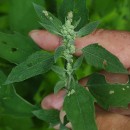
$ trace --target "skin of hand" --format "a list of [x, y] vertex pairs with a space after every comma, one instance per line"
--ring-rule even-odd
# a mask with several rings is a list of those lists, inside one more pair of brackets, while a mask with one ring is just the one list
[[[76, 38], [75, 43], [77, 50], [76, 55], [78, 56], [82, 54], [81, 49], [89, 44], [98, 43], [112, 53], [119, 58], [119, 59], [128, 70], [130, 70], [130, 59], [129, 61], [130, 53], [130, 32], [122, 31], [106, 30], [100, 29], [95, 31], [91, 34], [81, 38]], [[99, 130], [130, 130], [130, 105], [128, 105], [128, 109], [116, 108], [111, 108], [109, 112], [102, 109], [97, 105], [95, 105], [96, 109], [96, 120], [98, 127]], [[46, 31], [42, 30], [34, 30], [29, 33], [29, 34], [34, 41], [42, 48], [46, 50], [51, 51], [55, 50], [61, 43], [61, 38]], [[55, 109], [62, 110], [63, 100], [66, 93], [65, 90], [63, 90], [56, 94], [51, 94], [44, 98], [41, 104], [42, 108], [47, 109]], [[107, 82], [114, 83], [126, 83], [128, 80], [128, 75], [120, 74], [115, 74], [104, 72], [102, 72], [106, 77]], [[84, 78], [79, 81], [84, 87], [87, 81], [87, 78]], [[61, 112], [61, 118], [63, 115], [61, 110]], [[70, 126], [71, 125], [67, 126], [70, 127]]]

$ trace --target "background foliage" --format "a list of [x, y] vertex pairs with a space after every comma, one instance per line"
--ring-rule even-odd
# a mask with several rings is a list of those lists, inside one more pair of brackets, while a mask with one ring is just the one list
[[[29, 37], [28, 34], [32, 29], [40, 29], [42, 28], [38, 22], [38, 18], [34, 10], [32, 3], [40, 4], [47, 8], [51, 12], [56, 15], [58, 7], [62, 0], [0, 0], [0, 81], [1, 85], [4, 79], [2, 79], [3, 71], [7, 76], [11, 70], [15, 65], [20, 63], [25, 60], [28, 56], [37, 50], [40, 50]], [[20, 115], [19, 111], [12, 111], [16, 109], [19, 110], [15, 103], [19, 102], [24, 100], [18, 97], [17, 93], [27, 101], [33, 104], [39, 104], [43, 97], [44, 97], [49, 93], [53, 91], [53, 86], [56, 82], [58, 78], [53, 72], [47, 72], [46, 76], [42, 75], [30, 79], [23, 82], [14, 84], [16, 90], [16, 93], [14, 89], [9, 91], [13, 92], [16, 102], [11, 101], [8, 103], [12, 103], [12, 110], [7, 106], [3, 106], [2, 102], [4, 97], [1, 92], [5, 90], [0, 90], [0, 130], [17, 130], [15, 129], [24, 130], [51, 130], [47, 124], [31, 116], [28, 112], [26, 116]], [[108, 1], [100, 0], [87, 0], [87, 6], [89, 10], [90, 17], [90, 21], [100, 20], [102, 22], [99, 28], [110, 29], [115, 30], [125, 30], [130, 31], [130, 25], [129, 27], [130, 19], [129, 15], [130, 9], [130, 0], [106, 0]], [[87, 67], [83, 65], [84, 71], [78, 70], [79, 78], [83, 76], [88, 75], [94, 71], [96, 71], [91, 66]], [[22, 112], [26, 113], [25, 112], [25, 108], [23, 106]], [[27, 109], [31, 109], [31, 105], [30, 107]]]

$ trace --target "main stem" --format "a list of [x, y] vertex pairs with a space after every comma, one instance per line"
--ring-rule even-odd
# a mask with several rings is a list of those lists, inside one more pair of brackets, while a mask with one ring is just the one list
[[76, 36], [76, 34], [74, 30], [74, 26], [72, 25], [73, 13], [71, 12], [69, 12], [67, 17], [67, 21], [66, 19], [64, 26], [63, 24], [61, 32], [63, 36], [63, 45], [65, 46], [65, 50], [63, 54], [63, 56], [67, 62], [66, 65], [65, 69], [66, 71], [67, 81], [66, 85], [67, 89], [70, 89], [70, 86], [73, 75], [73, 54], [75, 53], [75, 49], [74, 40]]

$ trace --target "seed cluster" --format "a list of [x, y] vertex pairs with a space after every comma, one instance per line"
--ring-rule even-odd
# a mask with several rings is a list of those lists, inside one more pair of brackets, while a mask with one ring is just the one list
[[63, 37], [63, 43], [66, 48], [63, 54], [63, 55], [67, 61], [66, 70], [69, 75], [71, 75], [73, 71], [72, 67], [73, 59], [73, 54], [75, 53], [75, 49], [74, 40], [76, 36], [76, 34], [74, 30], [74, 26], [72, 25], [73, 17], [73, 13], [71, 12], [69, 12], [66, 20], [64, 25], [62, 26], [61, 33]]
[[52, 20], [54, 19], [50, 16], [49, 15], [48, 11], [44, 10], [42, 12], [48, 19]]
[[67, 18], [67, 20], [66, 20], [64, 25], [62, 27], [61, 32], [63, 36], [64, 42], [65, 43], [72, 41], [74, 41], [74, 40], [76, 36], [76, 34], [74, 30], [74, 26], [72, 25], [73, 17], [73, 13], [71, 12], [69, 12]]

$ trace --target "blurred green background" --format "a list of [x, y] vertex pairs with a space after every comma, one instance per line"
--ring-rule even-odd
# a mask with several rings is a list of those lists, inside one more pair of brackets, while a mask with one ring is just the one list
[[[35, 49], [30, 50], [23, 55], [19, 50], [19, 53], [14, 55], [15, 54], [11, 54], [17, 50], [17, 44], [21, 44], [22, 48], [26, 49], [27, 44], [30, 43], [35, 46], [33, 41], [29, 38], [28, 34], [30, 30], [37, 29], [42, 29], [38, 22], [39, 20], [34, 10], [32, 2], [43, 5], [51, 12], [57, 16], [57, 11], [62, 0], [0, 0], [0, 33], [0, 48], [0, 68], [7, 76], [13, 67], [27, 58], [29, 54], [40, 48], [35, 47]], [[89, 17], [90, 21], [99, 20], [102, 22], [99, 28], [109, 29], [116, 30], [123, 30], [130, 31], [130, 14], [129, 16], [130, 8], [130, 0], [87, 0], [87, 5], [89, 12]], [[56, 82], [58, 78], [54, 73], [48, 72], [47, 74], [34, 77], [30, 79], [23, 82], [14, 84], [17, 93], [29, 102], [38, 106], [40, 103], [43, 97], [52, 92], [53, 92], [53, 87]], [[23, 130], [51, 130], [45, 122], [41, 121], [35, 117], [25, 116], [27, 117], [19, 116], [15, 116], [15, 110], [8, 110], [11, 111], [7, 113], [3, 113], [4, 108], [2, 105], [2, 101], [0, 98], [0, 130], [18, 130], [16, 129]], [[78, 70], [79, 78], [90, 73], [95, 70], [91, 67], [83, 66], [84, 71]], [[23, 58], [19, 58], [19, 54], [22, 57]], [[17, 34], [13, 32], [18, 32], [18, 36]], [[18, 103], [15, 107], [17, 108]], [[15, 61], [15, 57], [17, 57], [16, 59]]]

